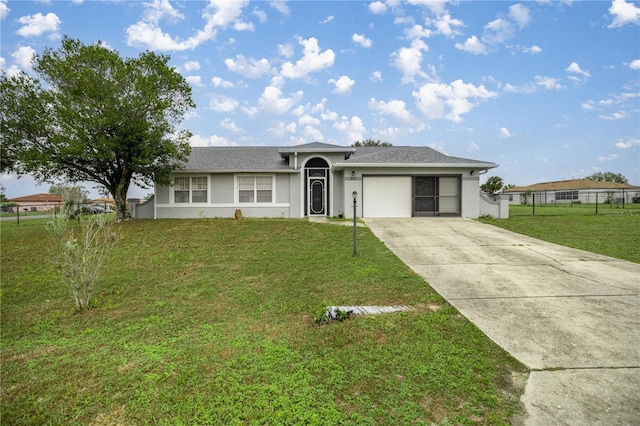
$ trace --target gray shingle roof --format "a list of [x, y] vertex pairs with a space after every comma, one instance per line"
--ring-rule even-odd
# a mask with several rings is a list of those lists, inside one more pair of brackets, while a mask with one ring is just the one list
[[[282, 153], [295, 152], [297, 147], [307, 152], [314, 150], [322, 151], [343, 149], [348, 152], [354, 147], [346, 147], [316, 142], [295, 147], [193, 147], [189, 159], [184, 165], [183, 171], [192, 172], [232, 172], [285, 171], [292, 171], [292, 167], [286, 162], [286, 154], [283, 159]], [[452, 166], [461, 165], [484, 167], [495, 167], [496, 165], [490, 162], [448, 156], [428, 147], [392, 146], [394, 147], [357, 147], [354, 152], [348, 159], [334, 164], [338, 166], [347, 167], [355, 164], [384, 166], [384, 164], [407, 165], [439, 164]]]
[[395, 146], [391, 147], [359, 147], [351, 157], [340, 163], [345, 165], [354, 164], [479, 164], [491, 164], [491, 162], [448, 156], [428, 147], [402, 146]]
[[192, 147], [188, 161], [184, 165], [183, 171], [269, 171], [290, 170], [288, 163], [281, 157], [278, 151], [280, 147]]

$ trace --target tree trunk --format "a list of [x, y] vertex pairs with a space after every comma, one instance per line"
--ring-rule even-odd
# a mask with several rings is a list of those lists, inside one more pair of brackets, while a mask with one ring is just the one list
[[120, 182], [119, 182], [113, 194], [116, 206], [116, 220], [119, 222], [126, 219], [130, 218], [131, 214], [127, 207], [127, 196], [130, 179], [124, 179]]

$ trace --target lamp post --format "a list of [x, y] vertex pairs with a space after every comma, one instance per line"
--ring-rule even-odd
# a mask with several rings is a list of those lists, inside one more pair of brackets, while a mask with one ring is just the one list
[[353, 255], [356, 256], [357, 254], [357, 235], [356, 230], [357, 222], [356, 224], [357, 212], [357, 195], [358, 195], [357, 191], [353, 191], [352, 193], [353, 201]]

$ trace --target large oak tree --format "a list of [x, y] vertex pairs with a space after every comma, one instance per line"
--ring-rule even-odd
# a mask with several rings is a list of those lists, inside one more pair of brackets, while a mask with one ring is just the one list
[[181, 75], [168, 65], [169, 57], [151, 52], [143, 52], [136, 58], [122, 59], [118, 53], [100, 44], [86, 45], [65, 36], [58, 50], [46, 49], [42, 55], [34, 57], [33, 68], [39, 79], [23, 73], [10, 77], [3, 73], [0, 77], [1, 93], [1, 164], [1, 171], [30, 174], [40, 181], [52, 181], [61, 179], [72, 182], [87, 181], [101, 184], [115, 199], [118, 219], [129, 217], [126, 205], [127, 192], [132, 181], [144, 187], [154, 183], [169, 184], [171, 171], [179, 168], [190, 152], [190, 131], [177, 129], [188, 109], [196, 107], [191, 98], [191, 87]]

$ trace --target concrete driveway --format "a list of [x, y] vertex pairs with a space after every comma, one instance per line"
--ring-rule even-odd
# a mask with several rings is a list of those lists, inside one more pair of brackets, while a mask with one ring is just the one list
[[366, 224], [392, 251], [489, 337], [532, 370], [522, 400], [528, 413], [526, 425], [621, 425], [640, 424], [640, 265], [545, 242], [468, 219], [454, 218], [413, 218], [409, 219], [366, 219]]

